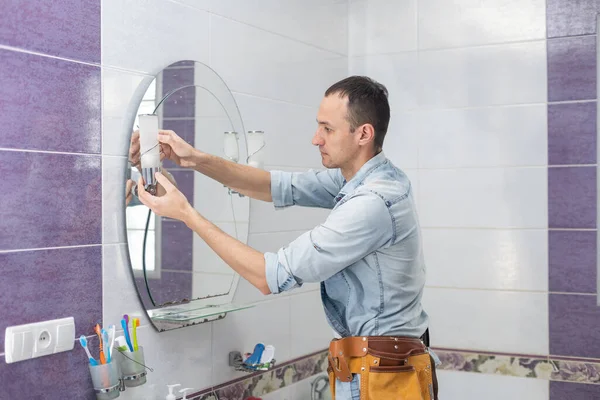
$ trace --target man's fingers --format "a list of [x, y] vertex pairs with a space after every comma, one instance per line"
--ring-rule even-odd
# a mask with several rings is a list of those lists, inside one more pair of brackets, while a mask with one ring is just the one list
[[168, 193], [174, 190], [175, 188], [173, 184], [161, 173], [156, 171], [155, 175], [158, 182], [166, 191]]

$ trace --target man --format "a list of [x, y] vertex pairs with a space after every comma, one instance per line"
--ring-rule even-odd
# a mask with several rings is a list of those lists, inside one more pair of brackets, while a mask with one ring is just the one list
[[382, 149], [390, 117], [386, 87], [366, 77], [353, 76], [336, 83], [326, 91], [317, 115], [318, 127], [311, 142], [320, 150], [324, 171], [297, 173], [274, 171], [270, 172], [230, 162], [194, 149], [171, 131], [161, 131], [159, 138], [164, 156], [181, 166], [192, 168], [239, 192], [256, 199], [272, 202], [278, 208], [297, 205], [332, 209], [326, 221], [275, 253], [261, 253], [226, 234], [195, 211], [182, 194], [159, 173], [156, 179], [167, 189], [163, 197], [154, 197], [143, 191], [143, 182], [137, 182], [141, 201], [157, 214], [181, 220], [194, 231], [234, 270], [265, 294], [275, 294], [298, 287], [307, 282], [321, 282], [322, 301], [328, 321], [339, 337], [330, 343], [329, 372], [331, 385], [336, 399], [397, 399], [437, 399], [435, 370], [428, 348], [419, 338], [427, 342], [428, 317], [421, 305], [425, 274], [420, 230], [409, 178], [385, 157]]

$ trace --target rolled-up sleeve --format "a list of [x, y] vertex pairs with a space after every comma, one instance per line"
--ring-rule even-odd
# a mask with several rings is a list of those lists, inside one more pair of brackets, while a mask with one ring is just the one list
[[298, 287], [305, 283], [323, 281], [381, 247], [390, 244], [393, 234], [393, 220], [384, 201], [377, 195], [370, 193], [356, 194], [333, 211], [324, 223], [305, 233], [289, 244], [281, 248], [277, 253], [269, 252], [265, 253], [265, 274], [271, 293], [275, 294]]
[[294, 205], [313, 207], [319, 207], [331, 209], [334, 205], [334, 198], [342, 188], [344, 181], [340, 171], [331, 169], [319, 171], [311, 170], [304, 172], [271, 171], [271, 194], [275, 208], [282, 208]]

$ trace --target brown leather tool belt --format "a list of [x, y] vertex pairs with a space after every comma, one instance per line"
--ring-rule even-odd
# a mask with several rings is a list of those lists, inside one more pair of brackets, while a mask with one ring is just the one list
[[437, 400], [437, 380], [435, 374], [435, 365], [425, 344], [419, 338], [378, 336], [361, 336], [331, 340], [328, 356], [329, 364], [328, 370], [333, 398], [335, 398], [335, 384], [336, 378], [343, 382], [349, 382], [353, 380], [353, 374], [360, 374], [360, 388], [361, 400], [382, 400], [386, 399], [421, 400]]

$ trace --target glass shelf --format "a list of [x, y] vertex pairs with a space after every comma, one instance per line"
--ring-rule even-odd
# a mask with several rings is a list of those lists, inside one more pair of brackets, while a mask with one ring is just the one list
[[173, 323], [180, 323], [192, 322], [201, 319], [217, 319], [212, 317], [223, 317], [227, 313], [246, 309], [254, 307], [254, 304], [238, 305], [230, 303], [217, 305], [206, 305], [202, 306], [194, 305], [193, 302], [189, 304], [167, 307], [153, 310], [149, 310], [149, 316], [154, 321], [161, 321]]

